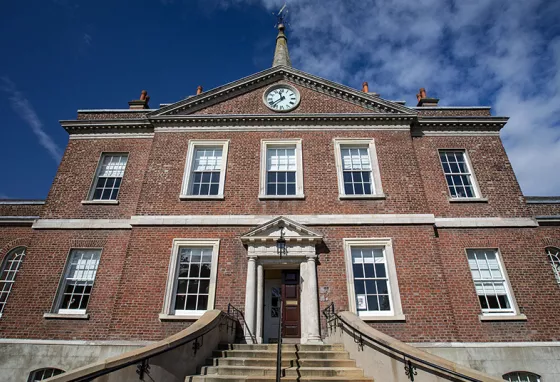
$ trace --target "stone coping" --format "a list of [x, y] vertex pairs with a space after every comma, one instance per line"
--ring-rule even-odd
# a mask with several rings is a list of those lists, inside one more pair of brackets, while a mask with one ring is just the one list
[[[391, 349], [405, 353], [416, 358], [427, 362], [464, 375], [482, 382], [503, 382], [503, 380], [463, 366], [438, 356], [429, 353], [425, 351], [400, 341], [373, 328], [366, 323], [355, 314], [349, 311], [339, 312], [339, 315], [348, 326], [366, 335]], [[431, 370], [430, 365], [425, 365], [419, 364]], [[445, 372], [437, 371], [443, 373]]]
[[215, 327], [219, 325], [223, 313], [219, 310], [210, 310], [205, 313], [195, 322], [187, 328], [175, 334], [157, 342], [138, 349], [133, 350], [72, 370], [65, 373], [49, 379], [49, 381], [64, 382], [74, 381], [104, 371], [109, 371], [119, 367], [126, 367], [140, 362], [144, 359], [156, 356], [166, 350], [170, 350], [186, 343]]

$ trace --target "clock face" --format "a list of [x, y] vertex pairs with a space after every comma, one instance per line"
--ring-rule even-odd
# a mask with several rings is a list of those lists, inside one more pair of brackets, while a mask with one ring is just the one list
[[267, 107], [275, 111], [289, 111], [295, 108], [299, 103], [300, 98], [299, 93], [296, 89], [286, 85], [280, 85], [269, 88], [264, 95], [264, 101]]

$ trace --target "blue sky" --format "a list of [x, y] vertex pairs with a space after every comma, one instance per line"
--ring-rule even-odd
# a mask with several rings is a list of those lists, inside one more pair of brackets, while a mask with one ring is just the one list
[[[148, 90], [152, 106], [179, 100], [194, 92], [202, 84], [206, 90], [270, 67], [276, 34], [271, 10], [280, 8], [282, 0], [138, 0], [134, 2], [53, 0], [30, 1], [4, 2], [0, 18], [0, 67], [1, 165], [0, 198], [46, 198], [68, 136], [57, 120], [75, 118], [77, 109], [126, 108], [128, 100], [137, 99], [142, 89]], [[525, 194], [531, 195], [560, 195], [560, 28], [556, 20], [560, 14], [560, 2], [536, 0], [479, 0], [475, 1], [417, 0], [370, 1], [366, 0], [288, 0], [292, 21], [288, 33], [292, 63], [296, 68], [357, 88], [365, 81], [384, 98], [406, 100], [408, 105], [415, 105], [415, 95], [420, 87], [427, 87], [428, 95], [440, 98], [440, 105], [492, 105], [494, 115], [512, 117], [501, 135]]]

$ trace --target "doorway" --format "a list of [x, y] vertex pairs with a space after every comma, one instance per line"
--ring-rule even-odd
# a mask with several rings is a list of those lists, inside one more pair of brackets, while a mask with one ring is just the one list
[[300, 338], [301, 334], [300, 303], [300, 279], [299, 270], [278, 270], [273, 269], [265, 271], [265, 282], [263, 336], [263, 343], [278, 343], [278, 331], [280, 323], [280, 313], [282, 310], [282, 319], [283, 323], [282, 334], [282, 338]]

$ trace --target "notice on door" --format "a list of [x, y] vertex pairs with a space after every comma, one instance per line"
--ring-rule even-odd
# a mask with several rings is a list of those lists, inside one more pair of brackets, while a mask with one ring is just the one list
[[366, 300], [366, 296], [364, 295], [358, 295], [357, 298], [357, 308], [360, 310], [365, 310], [367, 309]]

